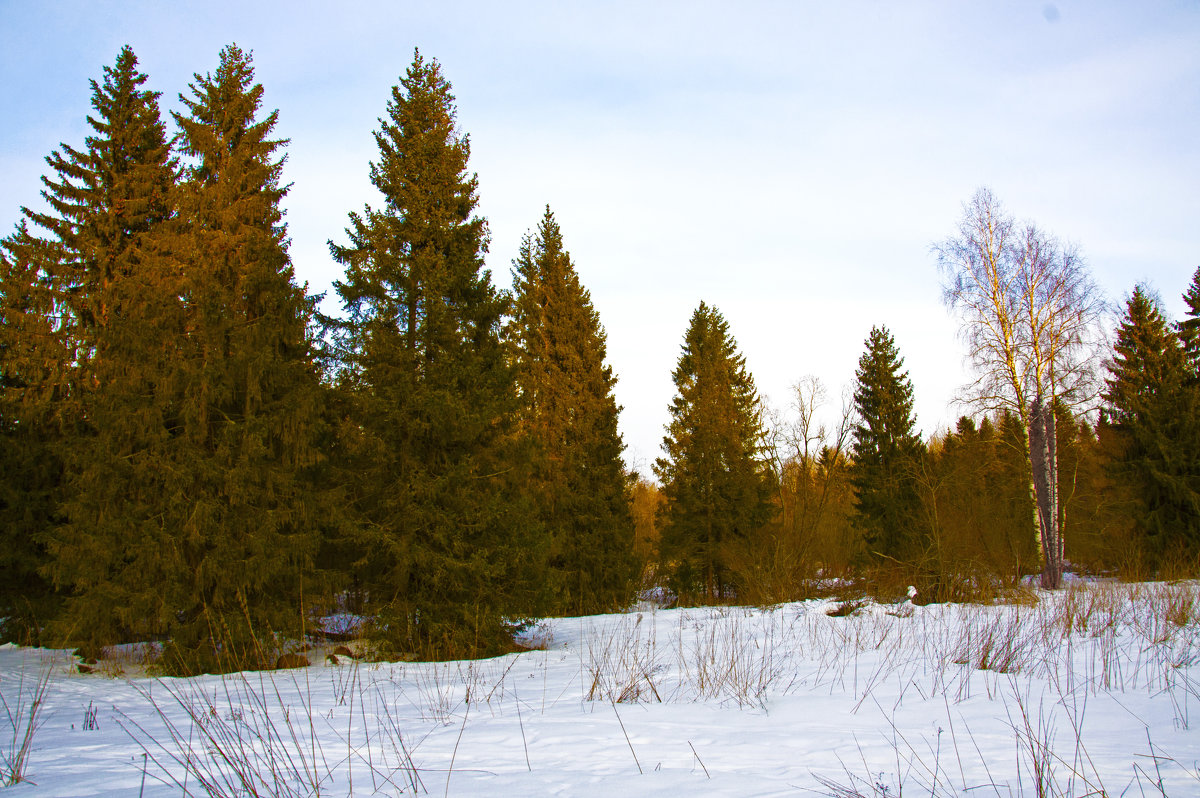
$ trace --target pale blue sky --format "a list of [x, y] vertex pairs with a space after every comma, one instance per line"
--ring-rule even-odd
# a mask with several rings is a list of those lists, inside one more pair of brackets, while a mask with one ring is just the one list
[[0, 227], [11, 229], [21, 205], [36, 202], [44, 156], [61, 143], [82, 144], [92, 80], [129, 42], [169, 110], [194, 73], [213, 70], [219, 49], [230, 41], [252, 50], [268, 108], [280, 108], [279, 134], [291, 139], [286, 179], [295, 183], [286, 203], [296, 272], [318, 292], [339, 276], [324, 242], [342, 239], [348, 211], [379, 200], [366, 178], [377, 120], [416, 46], [439, 61], [453, 85], [493, 237], [488, 265], [505, 288], [520, 238], [549, 202], [608, 333], [630, 463], [645, 471], [657, 455], [673, 389], [670, 380], [688, 318], [701, 299], [723, 311], [764, 395], [786, 405], [790, 386], [807, 373], [820, 376], [834, 398], [850, 383], [869, 328], [882, 323], [892, 330], [915, 385], [920, 426], [928, 433], [953, 422], [955, 388], [966, 380], [954, 323], [943, 308], [930, 244], [952, 232], [964, 200], [987, 184], [1013, 212], [1079, 245], [1109, 298], [1117, 303], [1141, 280], [1153, 284], [1175, 316], [1200, 255], [1200, 0], [1125, 2], [625, 2], [411, 3], [73, 2], [0, 0]]

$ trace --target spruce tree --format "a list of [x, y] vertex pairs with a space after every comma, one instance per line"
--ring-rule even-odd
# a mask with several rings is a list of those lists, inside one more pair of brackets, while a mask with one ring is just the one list
[[148, 77], [137, 69], [137, 57], [129, 46], [122, 47], [113, 67], [105, 67], [103, 83], [91, 81], [94, 116], [87, 117], [94, 134], [87, 137], [82, 151], [65, 144], [46, 159], [54, 175], [41, 178], [45, 187], [42, 194], [50, 208], [42, 213], [23, 208], [24, 216], [51, 233], [57, 250], [49, 265], [65, 315], [61, 332], [70, 343], [77, 373], [71, 390], [76, 393], [98, 381], [87, 371], [92, 358], [101, 357], [122, 320], [131, 291], [127, 278], [136, 286], [146, 235], [169, 216], [168, 195], [176, 176], [158, 106], [159, 93], [142, 88]]
[[763, 456], [764, 434], [756, 388], [722, 314], [702, 302], [692, 316], [673, 379], [677, 391], [670, 408], [671, 418], [663, 444], [664, 456], [656, 461], [655, 472], [663, 484], [664, 504], [660, 551], [672, 588], [682, 596], [716, 600], [731, 597], [735, 587], [729, 554], [770, 518], [768, 470]]
[[1135, 514], [1138, 528], [1154, 542], [1156, 550], [1200, 545], [1200, 455], [1196, 451], [1197, 421], [1195, 391], [1184, 347], [1154, 299], [1142, 286], [1137, 286], [1128, 301], [1118, 330], [1104, 395], [1107, 419], [1113, 426], [1121, 443], [1120, 453], [1114, 465], [1114, 475], [1132, 486], [1141, 508]]
[[65, 145], [46, 159], [53, 173], [43, 179], [48, 210], [24, 214], [51, 235], [33, 247], [39, 259], [40, 304], [51, 309], [54, 346], [41, 339], [43, 379], [41, 395], [53, 401], [53, 415], [60, 430], [55, 453], [63, 471], [53, 527], [40, 534], [52, 558], [43, 569], [64, 592], [68, 603], [56, 630], [61, 642], [79, 643], [92, 650], [102, 644], [160, 631], [155, 613], [147, 605], [127, 600], [126, 582], [155, 578], [141, 568], [138, 523], [156, 515], [158, 507], [140, 505], [136, 493], [152, 493], [159, 476], [154, 442], [166, 435], [158, 393], [159, 367], [176, 359], [176, 351], [170, 351], [178, 321], [177, 286], [163, 278], [154, 240], [170, 216], [169, 195], [176, 177], [158, 107], [158, 93], [143, 89], [146, 79], [131, 48], [124, 47], [100, 84], [92, 80], [92, 133], [81, 150]]
[[351, 503], [360, 520], [355, 543], [359, 555], [357, 576], [377, 617], [378, 642], [386, 648], [428, 657], [490, 653], [511, 644], [510, 625], [538, 607], [544, 574], [530, 507], [523, 499], [525, 469], [514, 444], [517, 396], [509, 353], [500, 333], [508, 298], [494, 288], [482, 262], [488, 239], [485, 220], [477, 215], [477, 178], [468, 172], [469, 140], [457, 132], [454, 98], [437, 60], [425, 61], [420, 52], [394, 89], [376, 137], [380, 158], [370, 165], [370, 179], [382, 196], [382, 206], [350, 214], [347, 245], [331, 244], [332, 255], [346, 268], [345, 279], [335, 284], [347, 315], [333, 324], [348, 413], [342, 432]]
[[182, 362], [172, 382], [180, 397], [169, 500], [170, 550], [157, 553], [180, 579], [167, 601], [175, 619], [166, 665], [186, 670], [252, 667], [274, 662], [278, 632], [294, 638], [303, 631], [304, 577], [312, 571], [323, 492], [312, 481], [312, 470], [321, 459], [318, 447], [323, 403], [311, 326], [315, 300], [294, 281], [281, 205], [288, 188], [280, 182], [285, 159], [277, 153], [287, 141], [271, 138], [278, 111], [260, 116], [264, 88], [254, 81], [251, 54], [231, 44], [221, 51], [216, 72], [195, 76], [188, 95], [179, 95], [187, 113], [175, 113], [180, 151], [188, 164], [176, 197], [179, 215], [166, 245], [179, 274], [186, 332]]
[[859, 360], [853, 397], [856, 419], [852, 432], [852, 481], [856, 489], [857, 522], [871, 553], [906, 563], [918, 556], [922, 547], [916, 531], [919, 502], [914, 476], [918, 460], [923, 454], [924, 447], [915, 431], [913, 388], [892, 337], [885, 327], [873, 327], [865, 342], [866, 350]]
[[549, 539], [549, 564], [554, 576], [558, 610], [586, 614], [616, 609], [629, 601], [636, 568], [633, 552], [633, 526], [625, 491], [626, 480], [621, 455], [623, 445], [617, 428], [618, 408], [613, 393], [617, 378], [605, 363], [606, 337], [598, 316], [564, 246], [560, 228], [548, 206], [534, 236], [526, 234], [514, 266], [514, 308], [510, 334], [516, 348], [516, 377], [521, 399], [521, 421], [524, 434], [534, 442], [536, 466], [531, 483]]

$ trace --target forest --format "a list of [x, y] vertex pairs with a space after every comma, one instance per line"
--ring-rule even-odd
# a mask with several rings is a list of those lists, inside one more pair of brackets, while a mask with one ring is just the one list
[[129, 46], [92, 83], [91, 135], [49, 153], [39, 201], [0, 245], [0, 640], [77, 649], [86, 659], [123, 642], [158, 641], [163, 674], [212, 673], [271, 667], [331, 613], [357, 617], [375, 658], [450, 659], [502, 654], [531, 619], [617, 611], [651, 590], [681, 605], [770, 605], [833, 591], [900, 599], [912, 585], [918, 602], [984, 601], [1027, 580], [1056, 590], [1067, 573], [1164, 580], [1200, 574], [1200, 269], [1182, 286], [1186, 318], [1169, 319], [1152, 287], [1135, 284], [1119, 308], [1108, 306], [1076, 248], [1014, 215], [985, 187], [974, 194], [934, 248], [947, 309], [959, 322], [973, 378], [964, 397], [973, 409], [950, 430], [922, 439], [901, 344], [882, 323], [864, 340], [851, 395], [830, 416], [828, 388], [812, 377], [799, 380], [787, 412], [765, 405], [720, 309], [701, 302], [683, 333], [661, 456], [647, 475], [626, 468], [604, 328], [549, 204], [513, 254], [509, 288], [484, 265], [490, 239], [450, 83], [438, 62], [418, 53], [392, 90], [375, 135], [379, 155], [364, 167], [376, 191], [329, 239], [330, 255], [345, 271], [333, 288], [342, 311], [328, 315], [294, 274], [283, 213], [286, 140], [247, 51], [228, 45], [211, 73], [197, 73], [168, 121]]

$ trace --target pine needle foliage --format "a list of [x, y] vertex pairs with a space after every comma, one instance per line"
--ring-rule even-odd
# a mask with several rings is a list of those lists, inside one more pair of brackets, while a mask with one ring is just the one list
[[912, 385], [890, 332], [884, 327], [873, 327], [865, 343], [866, 350], [859, 360], [853, 399], [856, 417], [852, 432], [852, 455], [851, 478], [856, 491], [857, 524], [862, 531], [869, 550], [878, 557], [910, 562], [925, 546], [916, 531], [918, 527], [919, 499], [915, 479], [918, 462], [924, 453], [924, 447], [915, 431], [914, 401]]
[[43, 534], [56, 523], [63, 482], [62, 454], [63, 426], [61, 422], [63, 371], [68, 361], [62, 338], [57, 334], [58, 315], [45, 243], [32, 236], [23, 220], [12, 235], [0, 242], [0, 572], [6, 575], [0, 582], [0, 642], [14, 641], [24, 644], [41, 644], [41, 625], [54, 614], [56, 601], [51, 582], [41, 573], [49, 562]]
[[702, 302], [693, 313], [673, 378], [676, 389], [663, 446], [664, 455], [655, 462], [655, 473], [662, 482], [665, 501], [660, 547], [664, 573], [680, 598], [712, 601], [733, 598], [736, 588], [730, 567], [731, 553], [770, 518], [770, 486], [764, 454], [765, 435], [756, 388], [721, 312]]
[[1139, 285], [1128, 300], [1118, 331], [1104, 396], [1106, 416], [1121, 446], [1113, 464], [1114, 475], [1132, 488], [1140, 507], [1136, 514], [1137, 526], [1158, 551], [1200, 547], [1200, 466], [1197, 392], [1190, 373], [1188, 352], [1151, 293]]
[[1195, 380], [1200, 381], [1200, 268], [1197, 268], [1189, 285], [1182, 298], [1186, 307], [1185, 318], [1177, 323], [1176, 328], [1181, 344], [1188, 359], [1192, 376]]
[[180, 278], [186, 334], [180, 372], [174, 380], [180, 403], [169, 499], [172, 545], [170, 567], [182, 570], [178, 594], [171, 597], [172, 643], [163, 660], [168, 667], [183, 670], [223, 670], [271, 665], [278, 652], [279, 633], [293, 639], [303, 634], [304, 579], [312, 571], [323, 495], [311, 478], [321, 459], [318, 442], [323, 416], [323, 399], [311, 326], [315, 300], [295, 281], [280, 204], [288, 189], [281, 182], [286, 141], [271, 137], [279, 112], [260, 115], [264, 88], [255, 82], [251, 54], [232, 44], [222, 49], [216, 71], [195, 77], [188, 94], [179, 97], [187, 113], [175, 113], [178, 147], [188, 164], [176, 196], [178, 215], [167, 245]]
[[468, 172], [469, 140], [457, 131], [454, 98], [437, 60], [425, 61], [420, 52], [394, 89], [375, 137], [380, 157], [370, 165], [370, 179], [384, 204], [350, 214], [347, 245], [331, 243], [332, 255], [346, 268], [345, 279], [334, 284], [345, 308], [345, 318], [326, 320], [332, 326], [346, 411], [341, 437], [352, 508], [358, 519], [351, 545], [357, 553], [355, 576], [379, 622], [377, 640], [384, 652], [428, 657], [484, 655], [511, 645], [511, 625], [539, 607], [544, 574], [530, 507], [523, 497], [526, 463], [516, 439], [517, 394], [508, 349], [500, 333], [509, 298], [495, 289], [482, 260], [489, 239], [485, 220], [477, 214], [477, 178]]
[[57, 441], [57, 456], [65, 472], [54, 525], [42, 536], [51, 558], [44, 569], [67, 598], [55, 638], [93, 650], [102, 644], [160, 632], [159, 615], [133, 597], [138, 585], [147, 595], [161, 593], [160, 570], [145, 568], [139, 537], [159, 508], [141, 502], [159, 483], [156, 446], [167, 434], [167, 411], [156, 388], [163, 365], [175, 359], [173, 330], [178, 329], [180, 304], [173, 284], [163, 278], [156, 236], [171, 217], [170, 195], [177, 174], [158, 109], [158, 93], [142, 88], [148, 77], [139, 71], [133, 50], [124, 46], [101, 82], [92, 81], [92, 131], [81, 150], [65, 145], [46, 159], [52, 173], [43, 178], [46, 212], [25, 211], [25, 216], [51, 235], [41, 242], [43, 286], [50, 291], [41, 308], [52, 315], [41, 326], [57, 338], [40, 365], [62, 434]]
[[549, 539], [549, 563], [555, 584], [555, 610], [582, 614], [610, 611], [628, 604], [637, 575], [633, 546], [633, 525], [626, 493], [626, 478], [621, 456], [624, 447], [617, 428], [619, 409], [613, 394], [617, 378], [606, 362], [606, 334], [564, 244], [561, 230], [548, 205], [535, 233], [526, 235], [513, 265], [514, 291], [513, 318], [508, 332], [515, 347], [516, 377], [521, 399], [521, 429], [534, 445], [535, 466], [530, 485]]
[[[932, 442], [927, 457], [928, 466], [918, 481], [923, 500], [924, 528], [931, 532], [927, 558], [935, 577], [951, 577], [958, 580], [973, 579], [979, 584], [995, 579], [1014, 585], [1021, 577], [1037, 568], [1036, 545], [1028, 521], [1032, 509], [1019, 419], [1011, 411], [993, 419], [985, 415], [978, 423], [964, 415], [954, 428]], [[923, 597], [936, 600], [953, 600], [962, 596], [935, 594], [935, 589], [951, 587], [944, 578], [920, 586]], [[1065, 435], [1074, 425], [1063, 424], [1059, 431]], [[1077, 474], [1067, 470], [1063, 478], [1072, 479]]]

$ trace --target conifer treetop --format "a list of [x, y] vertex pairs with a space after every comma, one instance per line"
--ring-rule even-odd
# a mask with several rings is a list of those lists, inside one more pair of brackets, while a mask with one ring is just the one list
[[1188, 357], [1191, 362], [1191, 369], [1195, 378], [1200, 380], [1200, 266], [1194, 273], [1191, 283], [1182, 297], [1186, 306], [1185, 318], [1178, 322], [1177, 328], [1181, 342]]
[[54, 177], [44, 174], [42, 195], [53, 213], [41, 213], [22, 207], [23, 215], [55, 236], [69, 252], [93, 251], [93, 258], [102, 261], [120, 251], [131, 235], [141, 232], [167, 215], [166, 187], [173, 179], [173, 164], [159, 110], [160, 93], [142, 88], [149, 76], [137, 70], [139, 60], [127, 44], [120, 51], [113, 66], [104, 68], [103, 82], [90, 81], [94, 114], [86, 118], [94, 133], [86, 137], [82, 151], [64, 143], [45, 159]]
[[903, 359], [899, 354], [893, 337], [886, 327], [874, 326], [865, 342], [866, 350], [859, 360], [854, 395], [857, 416], [853, 431], [856, 458], [891, 451], [911, 451], [915, 445], [919, 445], [919, 437], [915, 434], [914, 395], [908, 372], [903, 369]]
[[[331, 254], [346, 267], [345, 279], [334, 284], [350, 317], [350, 326], [364, 323], [397, 327], [409, 352], [421, 351], [429, 356], [466, 338], [490, 337], [506, 301], [490, 285], [490, 274], [482, 265], [489, 238], [485, 219], [475, 214], [477, 203], [477, 177], [467, 171], [470, 149], [467, 137], [457, 132], [452, 93], [437, 61], [424, 59], [417, 50], [412, 63], [393, 91], [375, 136], [380, 156], [369, 165], [371, 183], [384, 195], [382, 209], [366, 205], [361, 212], [352, 212], [346, 233], [351, 242], [346, 246], [330, 241]], [[333, 322], [342, 331], [347, 326]]]
[[182, 153], [193, 160], [186, 174], [194, 188], [222, 186], [224, 204], [242, 220], [280, 228], [283, 212], [279, 204], [290, 186], [280, 184], [286, 156], [275, 159], [275, 151], [288, 144], [290, 140], [269, 138], [280, 114], [276, 108], [258, 120], [265, 90], [254, 78], [252, 53], [231, 44], [221, 49], [217, 71], [203, 75], [195, 73], [193, 83], [189, 84], [190, 96], [182, 93], [178, 96], [188, 113], [173, 112], [173, 117], [180, 130], [175, 143]]
[[374, 135], [381, 156], [370, 164], [370, 181], [384, 196], [388, 210], [402, 218], [424, 219], [431, 228], [443, 220], [464, 223], [470, 218], [477, 204], [477, 175], [467, 173], [470, 151], [469, 136], [458, 132], [455, 97], [437, 59], [426, 61], [418, 50], [414, 50], [414, 60], [392, 92], [387, 108], [387, 116], [379, 119], [380, 127]]
[[769, 516], [767, 469], [763, 453], [766, 441], [756, 387], [721, 312], [702, 302], [693, 314], [673, 377], [677, 392], [670, 406], [671, 417], [663, 443], [663, 456], [655, 461], [654, 471], [664, 485], [665, 509], [660, 550], [665, 562], [670, 560], [670, 580], [677, 591], [700, 591], [709, 598], [727, 595], [732, 578], [726, 556], [726, 546], [757, 531]]
[[1118, 329], [1112, 359], [1107, 365], [1109, 374], [1104, 395], [1112, 420], [1118, 423], [1137, 422], [1154, 403], [1165, 400], [1172, 391], [1180, 387], [1185, 378], [1184, 353], [1178, 336], [1164, 315], [1157, 299], [1144, 285], [1137, 285], [1127, 301], [1125, 311]]

